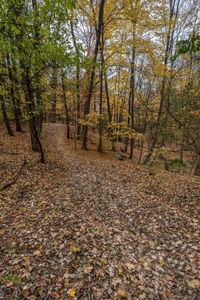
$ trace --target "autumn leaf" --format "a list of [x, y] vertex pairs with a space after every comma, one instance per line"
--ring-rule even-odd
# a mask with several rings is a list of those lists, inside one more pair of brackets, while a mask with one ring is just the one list
[[79, 245], [75, 245], [74, 242], [71, 242], [70, 245], [70, 252], [74, 253], [78, 253], [81, 252], [81, 249]]
[[124, 290], [118, 289], [117, 293], [117, 297], [122, 298], [128, 298], [130, 296], [129, 292], [128, 292]]
[[93, 268], [92, 266], [87, 266], [89, 267], [86, 267], [83, 269], [85, 273], [89, 273], [88, 274], [92, 272]]
[[162, 257], [159, 261], [161, 267], [163, 267], [165, 263]]
[[106, 265], [107, 263], [107, 259], [101, 258], [100, 261], [101, 265]]
[[134, 276], [130, 276], [130, 278], [132, 282], [132, 283], [136, 284], [138, 281], [138, 279]]
[[73, 298], [77, 297], [76, 296], [76, 292], [74, 288], [72, 288], [68, 291], [68, 295]]
[[188, 284], [190, 287], [195, 289], [200, 288], [200, 280], [196, 279], [191, 279], [193, 280], [188, 281]]
[[140, 257], [139, 260], [140, 263], [143, 264], [145, 260], [144, 261], [144, 257]]
[[54, 299], [58, 300], [61, 299], [61, 294], [57, 292], [54, 292], [52, 295]]
[[129, 271], [130, 270], [134, 270], [135, 269], [135, 265], [131, 263], [127, 263], [126, 265]]
[[38, 256], [42, 253], [41, 252], [40, 250], [36, 250], [36, 252], [35, 250], [33, 254], [35, 255], [33, 256]]

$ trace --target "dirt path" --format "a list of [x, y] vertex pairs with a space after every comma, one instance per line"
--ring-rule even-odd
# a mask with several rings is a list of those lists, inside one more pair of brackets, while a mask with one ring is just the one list
[[[61, 125], [50, 124], [45, 126], [45, 134], [50, 162], [45, 166], [30, 163], [20, 182], [6, 193], [1, 195], [7, 199], [7, 204], [3, 207], [1, 231], [3, 237], [1, 245], [3, 258], [1, 272], [2, 294], [6, 300], [5, 295], [15, 295], [17, 299], [128, 299], [176, 299], [187, 300], [200, 298], [200, 285], [199, 270], [200, 266], [199, 239], [200, 228], [198, 214], [200, 196], [199, 191], [199, 184], [183, 176], [177, 175], [175, 181], [171, 173], [159, 173], [151, 177], [146, 170], [140, 167], [136, 167], [128, 162], [121, 162], [114, 159], [104, 158], [92, 152], [86, 153], [73, 149], [73, 145], [68, 144], [65, 137], [65, 127]], [[13, 279], [5, 278], [14, 275], [21, 283], [13, 283]], [[18, 193], [17, 198], [12, 196], [14, 191]], [[29, 178], [29, 182], [24, 186], [24, 180]], [[23, 190], [23, 196], [19, 199], [19, 195]]]

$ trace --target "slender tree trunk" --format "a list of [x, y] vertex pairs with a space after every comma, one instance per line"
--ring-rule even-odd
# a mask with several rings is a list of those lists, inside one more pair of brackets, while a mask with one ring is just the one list
[[[134, 126], [134, 115], [135, 97], [135, 66], [136, 50], [134, 45], [132, 48], [132, 52], [131, 69], [130, 87], [130, 104], [131, 122], [131, 128], [133, 134]], [[133, 153], [134, 139], [135, 138], [131, 137], [130, 146], [130, 153], [129, 158], [132, 159], [133, 157]], [[136, 23], [136, 22], [133, 21], [132, 28], [132, 40], [134, 43], [135, 39]]]
[[80, 102], [80, 54], [76, 39], [74, 32], [74, 28], [73, 21], [70, 21], [71, 31], [73, 42], [76, 53], [76, 97], [77, 115], [77, 132], [77, 136], [79, 139], [81, 132], [81, 126], [79, 122], [80, 118], [81, 103]]
[[54, 123], [56, 123], [56, 114], [57, 98], [57, 73], [55, 69], [53, 71], [51, 85], [52, 90], [51, 105], [51, 110], [52, 120], [50, 120]]
[[17, 100], [16, 99], [14, 86], [13, 77], [13, 72], [11, 64], [11, 62], [9, 54], [8, 53], [6, 59], [7, 65], [9, 80], [10, 87], [9, 85], [10, 91], [10, 97], [12, 102], [13, 110], [15, 118], [15, 124], [17, 133], [18, 132], [22, 132], [21, 124], [20, 119], [20, 110], [18, 106], [19, 104]]
[[35, 93], [35, 102], [37, 106], [37, 115], [35, 116], [36, 126], [39, 136], [41, 135], [42, 131], [43, 120], [44, 116], [43, 111], [43, 94], [42, 87], [41, 78], [40, 76], [37, 80], [37, 85]]
[[67, 139], [70, 139], [70, 128], [69, 119], [69, 115], [67, 101], [65, 89], [64, 78], [63, 74], [62, 77], [62, 85], [63, 99], [65, 110], [66, 118], [67, 134]]
[[[85, 117], [88, 116], [88, 115], [90, 111], [90, 106], [92, 97], [94, 82], [95, 75], [96, 63], [99, 45], [100, 43], [101, 33], [103, 24], [104, 8], [105, 4], [105, 0], [101, 0], [100, 5], [99, 11], [98, 22], [97, 30], [95, 47], [93, 57], [93, 61], [92, 61], [90, 78], [88, 90], [88, 94], [87, 99], [85, 104], [84, 115]], [[88, 131], [88, 125], [84, 125], [83, 128], [83, 149], [87, 149]]]
[[8, 135], [13, 136], [14, 136], [9, 120], [6, 110], [5, 102], [4, 97], [3, 95], [0, 95], [1, 108], [2, 112], [3, 119], [7, 130]]
[[143, 138], [141, 146], [140, 153], [138, 161], [138, 165], [141, 161], [143, 153], [143, 149], [145, 140], [145, 136], [147, 125], [148, 110], [149, 102], [151, 94], [151, 88], [149, 85], [149, 89], [147, 99], [145, 113], [144, 122], [143, 129], [142, 134], [143, 132]]
[[[128, 116], [127, 123], [127, 127], [130, 128], [130, 113], [131, 115], [130, 108], [130, 99], [131, 101], [130, 97], [130, 93], [129, 92], [128, 107]], [[129, 143], [129, 137], [126, 137], [125, 140], [125, 145], [124, 150], [127, 154]]]
[[101, 43], [100, 56], [101, 60], [100, 71], [100, 86], [99, 103], [99, 139], [98, 151], [101, 153], [103, 152], [102, 133], [103, 135], [103, 85], [104, 61], [104, 39], [103, 28], [103, 24], [102, 26]]
[[[41, 76], [40, 76], [36, 78], [36, 90], [34, 94], [35, 98], [35, 102], [37, 105], [37, 116], [35, 116], [35, 121], [38, 134], [40, 135], [42, 131], [43, 117], [43, 93], [42, 89]], [[41, 52], [40, 48], [41, 38], [41, 25], [40, 16], [38, 8], [38, 0], [32, 0], [32, 6], [34, 14], [34, 38], [35, 40], [33, 44], [34, 50], [38, 50], [37, 51], [39, 54]]]
[[112, 114], [111, 110], [110, 99], [108, 85], [107, 74], [105, 68], [104, 59], [104, 55], [103, 57], [104, 72], [103, 76], [104, 75], [105, 88], [106, 96], [107, 107], [108, 117], [110, 127], [108, 131], [109, 138], [110, 138], [112, 134], [112, 130], [111, 126], [112, 122]]
[[200, 155], [198, 152], [196, 159], [196, 160], [192, 169], [191, 173], [194, 175], [200, 176]]
[[[115, 122], [113, 123], [118, 123], [118, 113], [117, 100], [119, 99], [120, 93], [120, 84], [121, 70], [121, 66], [119, 66], [117, 70], [117, 74], [114, 87], [113, 107], [112, 114], [112, 120]], [[116, 151], [116, 149], [115, 145], [118, 139], [118, 136], [114, 135], [112, 137], [112, 151]], [[112, 126], [112, 132], [115, 132], [115, 126]]]
[[105, 88], [106, 96], [107, 106], [108, 116], [109, 122], [111, 125], [112, 121], [112, 116], [110, 102], [109, 91], [108, 86], [107, 73], [106, 73], [104, 61], [104, 57], [103, 57], [104, 73], [104, 75]]
[[34, 102], [33, 93], [30, 80], [29, 73], [29, 69], [26, 69], [25, 72], [23, 80], [24, 82], [25, 94], [26, 98], [27, 108], [29, 115], [29, 125], [31, 140], [32, 150], [38, 152], [40, 152], [40, 159], [41, 163], [44, 163], [45, 161], [44, 155], [44, 151], [40, 140], [36, 125], [34, 113], [35, 113], [35, 107]]

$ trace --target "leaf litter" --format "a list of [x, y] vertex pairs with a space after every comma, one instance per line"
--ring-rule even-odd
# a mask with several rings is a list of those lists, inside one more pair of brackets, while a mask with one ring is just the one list
[[[147, 169], [135, 165], [129, 161], [119, 161], [107, 155], [102, 156], [93, 151], [84, 152], [73, 148], [73, 143], [66, 140], [65, 125], [53, 124], [45, 124], [43, 141], [48, 154], [47, 163], [42, 166], [38, 161], [38, 156], [30, 151], [28, 134], [17, 134], [15, 138], [8, 138], [3, 133], [3, 152], [0, 157], [0, 175], [2, 185], [12, 179], [25, 156], [27, 163], [16, 183], [0, 193], [0, 299], [115, 299], [178, 299], [183, 300], [200, 299], [200, 259], [199, 238], [200, 182], [198, 177], [170, 173], [157, 170], [154, 175], [150, 175]], [[8, 154], [13, 150], [19, 154], [13, 155]]]

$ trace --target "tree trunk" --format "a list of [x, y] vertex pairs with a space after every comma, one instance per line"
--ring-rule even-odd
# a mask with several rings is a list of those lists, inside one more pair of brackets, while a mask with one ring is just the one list
[[103, 78], [104, 60], [104, 39], [103, 30], [103, 26], [102, 24], [101, 41], [101, 47], [100, 51], [101, 57], [100, 74], [100, 86], [99, 103], [99, 141], [98, 150], [101, 154], [103, 151], [103, 144], [102, 140], [103, 128]]
[[[105, 0], [101, 0], [100, 4], [98, 20], [98, 24], [96, 36], [96, 40], [91, 69], [90, 80], [89, 82], [88, 93], [87, 99], [85, 104], [84, 115], [85, 117], [89, 114], [90, 110], [90, 106], [92, 97], [94, 82], [95, 75], [96, 63], [99, 45], [100, 43], [101, 33], [103, 24], [104, 8], [105, 4]], [[87, 149], [88, 131], [88, 125], [84, 125], [83, 128], [83, 149]]]
[[[133, 134], [134, 126], [134, 115], [135, 97], [135, 66], [136, 50], [134, 46], [132, 48], [132, 53], [131, 70], [130, 87], [130, 104], [131, 122], [131, 128]], [[133, 153], [134, 139], [135, 138], [131, 137], [130, 146], [130, 153], [129, 158], [132, 159], [133, 157]], [[132, 28], [132, 40], [134, 43], [135, 39], [136, 23], [136, 22], [133, 21]]]
[[[37, 107], [37, 114], [35, 117], [35, 121], [38, 134], [40, 135], [42, 131], [43, 117], [43, 101], [41, 83], [41, 77], [39, 76], [36, 80], [35, 103], [36, 101]], [[40, 47], [41, 36], [40, 32], [41, 26], [40, 17], [38, 8], [38, 4], [37, 0], [32, 0], [32, 6], [34, 14], [34, 36], [35, 42], [34, 40], [33, 46], [35, 50], [40, 53], [41, 52]]]
[[[112, 115], [111, 111], [110, 102], [109, 92], [108, 85], [107, 74], [104, 66], [104, 76], [105, 88], [106, 96], [107, 106], [108, 116], [109, 122], [111, 125], [112, 121]], [[103, 58], [103, 66], [104, 64], [104, 56]]]
[[57, 73], [55, 69], [53, 70], [51, 86], [52, 90], [51, 108], [51, 110], [52, 120], [50, 120], [54, 123], [56, 123], [56, 114], [57, 98], [57, 92], [56, 94], [57, 86]]
[[0, 95], [1, 108], [2, 112], [3, 119], [7, 130], [8, 135], [13, 136], [14, 136], [12, 129], [10, 125], [10, 124], [6, 110], [5, 104], [4, 97], [3, 95]]
[[[145, 141], [145, 135], [147, 126], [147, 122], [148, 110], [149, 102], [151, 94], [151, 86], [149, 83], [149, 89], [147, 97], [146, 106], [144, 121], [142, 133], [143, 133], [143, 138], [141, 146], [140, 153], [138, 161], [138, 165], [141, 161], [143, 153], [143, 149]], [[150, 81], [149, 82], [150, 84]]]
[[13, 77], [13, 72], [11, 64], [11, 62], [9, 54], [8, 53], [6, 58], [7, 66], [9, 79], [10, 89], [10, 97], [12, 102], [13, 110], [15, 118], [15, 124], [17, 133], [18, 132], [22, 132], [21, 124], [20, 119], [20, 108], [18, 107], [19, 103], [16, 99], [14, 86]]
[[67, 134], [67, 139], [70, 139], [70, 130], [69, 117], [68, 108], [66, 95], [64, 81], [64, 77], [62, 74], [62, 87], [63, 95], [63, 99], [65, 110], [66, 118]]
[[74, 32], [74, 30], [73, 21], [70, 21], [71, 30], [72, 38], [74, 46], [76, 53], [76, 97], [77, 115], [77, 135], [79, 139], [81, 132], [81, 126], [79, 122], [80, 118], [80, 108], [81, 110], [80, 101], [80, 54], [76, 39]]
[[200, 154], [198, 154], [194, 165], [192, 170], [192, 174], [195, 175], [200, 176]]
[[31, 140], [32, 150], [36, 152], [40, 152], [40, 159], [41, 163], [44, 163], [45, 162], [44, 153], [42, 145], [40, 141], [39, 135], [37, 129], [36, 122], [34, 114], [35, 112], [35, 108], [32, 89], [29, 74], [29, 69], [26, 69], [26, 71], [23, 79], [24, 81], [25, 94], [26, 98], [27, 108], [29, 115], [29, 125]]

